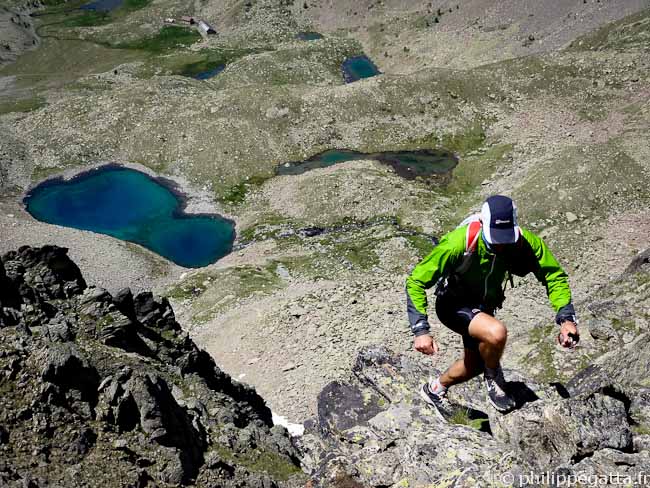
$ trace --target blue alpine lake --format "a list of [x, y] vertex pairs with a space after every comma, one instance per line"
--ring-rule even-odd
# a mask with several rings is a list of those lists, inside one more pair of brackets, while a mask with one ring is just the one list
[[226, 68], [225, 64], [221, 64], [209, 69], [199, 72], [192, 76], [194, 78], [198, 80], [206, 80], [215, 76], [222, 72]]
[[365, 55], [360, 55], [348, 58], [343, 62], [342, 67], [343, 75], [345, 83], [349, 83], [357, 81], [363, 78], [368, 78], [380, 74], [380, 72], [373, 62]]
[[332, 149], [315, 155], [306, 160], [282, 164], [276, 168], [276, 175], [292, 175], [301, 174], [309, 170], [331, 166], [343, 162], [364, 159], [376, 160], [384, 164], [391, 166], [398, 175], [406, 179], [414, 179], [418, 177], [428, 177], [439, 174], [449, 173], [458, 163], [457, 157], [450, 151], [429, 149], [410, 151], [395, 151], [371, 153], [366, 153], [342, 149]]
[[95, 0], [80, 7], [80, 8], [84, 10], [93, 10], [99, 12], [107, 12], [112, 11], [118, 8], [122, 5], [124, 0]]
[[183, 212], [183, 197], [171, 189], [165, 183], [138, 171], [115, 165], [108, 165], [81, 174], [69, 180], [59, 178], [47, 180], [30, 190], [24, 200], [28, 212], [35, 218], [43, 222], [101, 233], [141, 245], [181, 266], [194, 268], [205, 266], [216, 261], [230, 252], [235, 238], [234, 223], [217, 215], [187, 214]]
[[310, 31], [306, 31], [304, 32], [300, 32], [296, 35], [296, 39], [303, 41], [309, 41], [318, 40], [323, 38], [323, 35], [317, 32]]

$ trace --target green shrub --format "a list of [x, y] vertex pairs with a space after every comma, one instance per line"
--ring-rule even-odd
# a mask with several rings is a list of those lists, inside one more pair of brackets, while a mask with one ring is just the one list
[[112, 21], [108, 12], [104, 12], [92, 10], [86, 10], [74, 14], [64, 20], [62, 24], [67, 27], [88, 27], [104, 25]]
[[201, 38], [200, 34], [196, 31], [188, 28], [176, 26], [163, 26], [155, 36], [131, 41], [114, 45], [112, 47], [123, 49], [135, 49], [158, 53], [180, 46], [185, 46], [190, 45], [197, 41]]

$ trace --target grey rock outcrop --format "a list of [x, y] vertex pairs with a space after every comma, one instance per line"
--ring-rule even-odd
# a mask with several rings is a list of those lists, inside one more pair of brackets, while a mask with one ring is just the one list
[[319, 395], [319, 416], [309, 422], [308, 432], [301, 440], [306, 464], [318, 486], [458, 486], [520, 486], [541, 480], [543, 475], [565, 480], [567, 476], [602, 477], [606, 474], [640, 479], [650, 456], [650, 439], [644, 426], [650, 417], [650, 394], [648, 388], [638, 386], [633, 380], [642, 371], [650, 355], [641, 338], [635, 342], [634, 352], [626, 351], [629, 361], [627, 372], [617, 375], [604, 375], [602, 367], [590, 366], [567, 384], [540, 384], [514, 371], [506, 371], [509, 389], [517, 402], [517, 409], [507, 414], [498, 413], [486, 402], [482, 382], [474, 380], [449, 390], [450, 400], [460, 408], [451, 423], [441, 423], [417, 394], [417, 389], [426, 378], [437, 373], [406, 357], [394, 354], [381, 347], [365, 349], [360, 353], [349, 380], [330, 383]]
[[[516, 478], [533, 467], [510, 447], [498, 441], [488, 433], [468, 425], [441, 422], [417, 393], [422, 381], [435, 372], [426, 369], [423, 365], [379, 347], [363, 350], [359, 355], [349, 381], [329, 384], [319, 395], [319, 417], [311, 422], [310, 429], [301, 441], [306, 453], [306, 463], [313, 471], [313, 476], [324, 486], [427, 486], [439, 484], [446, 486], [492, 486], [500, 479]], [[467, 405], [458, 421], [480, 425], [487, 416]]]
[[219, 369], [209, 355], [197, 348], [177, 323], [168, 301], [146, 292], [134, 296], [125, 289], [115, 299], [105, 290], [87, 287], [80, 272], [61, 247], [47, 246], [38, 249], [26, 247], [2, 256], [0, 300], [0, 390], [0, 486], [175, 486], [191, 484], [202, 486], [300, 486], [303, 475], [300, 470], [297, 451], [284, 428], [273, 426], [269, 408], [254, 390], [233, 380]]
[[11, 9], [7, 3], [0, 8], [0, 23], [3, 27], [0, 30], [0, 66], [16, 60], [17, 57], [24, 52], [37, 46], [41, 42], [36, 33], [30, 13], [40, 6], [40, 2], [30, 1]]

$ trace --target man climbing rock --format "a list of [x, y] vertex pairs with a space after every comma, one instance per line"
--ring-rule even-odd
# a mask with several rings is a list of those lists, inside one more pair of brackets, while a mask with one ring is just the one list
[[431, 335], [427, 314], [427, 289], [436, 285], [436, 313], [440, 321], [448, 328], [461, 335], [464, 347], [464, 356], [453, 363], [441, 376], [426, 383], [421, 388], [420, 394], [426, 402], [432, 405], [443, 420], [454, 413], [446, 397], [447, 388], [483, 373], [488, 399], [497, 410], [505, 412], [515, 407], [515, 402], [508, 393], [500, 363], [507, 339], [507, 327], [495, 317], [495, 310], [501, 308], [506, 284], [512, 275], [523, 276], [532, 272], [545, 287], [549, 299], [556, 312], [556, 322], [560, 327], [558, 341], [563, 347], [572, 348], [578, 343], [579, 336], [567, 275], [541, 238], [518, 226], [516, 204], [506, 196], [496, 195], [488, 198], [484, 203], [480, 213], [467, 219], [457, 228], [444, 236], [428, 256], [416, 266], [407, 280], [407, 310], [411, 329], [415, 336], [414, 348], [423, 354], [432, 355], [438, 351], [438, 344]]

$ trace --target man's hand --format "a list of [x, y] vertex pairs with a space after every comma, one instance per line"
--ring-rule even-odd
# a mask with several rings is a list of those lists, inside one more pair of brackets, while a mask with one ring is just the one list
[[434, 339], [430, 335], [426, 334], [427, 335], [421, 335], [416, 337], [414, 343], [414, 349], [424, 354], [432, 355], [438, 352], [438, 345]]
[[574, 349], [577, 344], [579, 340], [579, 333], [577, 327], [575, 323], [571, 321], [566, 321], [561, 324], [560, 332], [558, 336], [558, 341], [562, 347]]

